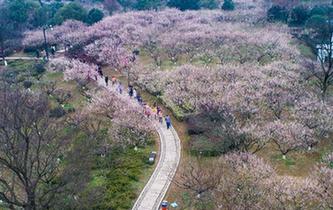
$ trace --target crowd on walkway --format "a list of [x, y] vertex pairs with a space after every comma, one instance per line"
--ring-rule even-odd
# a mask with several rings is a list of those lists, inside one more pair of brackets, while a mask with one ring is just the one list
[[[138, 90], [136, 90], [134, 86], [130, 84], [128, 85], [127, 94], [128, 94], [130, 98], [135, 100], [140, 104], [143, 109], [143, 114], [149, 119], [154, 120], [158, 120], [159, 124], [160, 122], [162, 125], [164, 120], [167, 128], [168, 130], [172, 127], [170, 115], [166, 115], [164, 116], [162, 108], [155, 102], [152, 107], [147, 104], [142, 98]], [[119, 94], [123, 94], [124, 92], [124, 87], [121, 81], [120, 81], [114, 76], [112, 76], [111, 80], [111, 84]], [[109, 78], [108, 76], [104, 76], [102, 70], [99, 66], [98, 71], [98, 73], [101, 78], [104, 79], [105, 85], [107, 86], [111, 85], [109, 83]]]

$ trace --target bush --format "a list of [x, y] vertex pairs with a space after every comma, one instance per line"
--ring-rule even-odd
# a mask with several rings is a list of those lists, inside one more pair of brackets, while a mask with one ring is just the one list
[[40, 63], [36, 63], [34, 66], [34, 75], [37, 75], [35, 76], [43, 74], [46, 70], [44, 67], [44, 64]]
[[135, 5], [135, 9], [140, 10], [159, 9], [158, 8], [162, 6], [162, 2], [161, 1], [151, 0], [138, 0]]
[[219, 6], [217, 1], [215, 0], [200, 0], [200, 4], [199, 2], [200, 8], [213, 9], [219, 8], [217, 7]]
[[287, 22], [288, 16], [288, 10], [286, 8], [275, 5], [268, 10], [267, 15], [268, 21], [278, 21]]
[[222, 6], [222, 9], [225, 10], [230, 11], [235, 9], [235, 6], [233, 0], [224, 0], [224, 2]]
[[63, 109], [69, 113], [75, 112], [75, 109], [73, 105], [71, 104], [67, 104], [69, 103], [65, 104], [64, 104], [63, 108], [65, 108]]
[[59, 118], [65, 115], [66, 113], [64, 109], [60, 106], [59, 106], [55, 108], [50, 110], [49, 115], [49, 117], [54, 118]]
[[57, 89], [59, 90], [55, 90], [53, 93], [54, 96], [56, 100], [59, 104], [63, 104], [69, 99], [72, 97], [71, 93], [67, 91], [62, 89]]
[[28, 89], [29, 88], [34, 84], [30, 81], [24, 81], [23, 84], [24, 88]]
[[104, 15], [102, 11], [98, 9], [94, 8], [90, 10], [87, 16], [87, 18], [86, 22], [91, 25], [97, 22], [98, 22], [103, 19]]
[[169, 0], [166, 6], [173, 7], [180, 9], [181, 11], [190, 10], [196, 10], [200, 9], [200, 1], [198, 0]]
[[299, 26], [304, 25], [307, 20], [309, 17], [309, 12], [307, 8], [303, 6], [298, 6], [293, 8], [289, 15], [288, 24], [292, 26]]
[[69, 19], [71, 19], [80, 21], [84, 22], [86, 19], [87, 15], [87, 11], [80, 5], [76, 3], [73, 2], [65, 5], [57, 11], [56, 15], [55, 13], [54, 21], [56, 24], [60, 24]]

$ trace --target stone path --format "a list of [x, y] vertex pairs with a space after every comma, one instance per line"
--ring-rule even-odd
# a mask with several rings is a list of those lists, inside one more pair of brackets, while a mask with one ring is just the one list
[[168, 130], [165, 124], [162, 125], [158, 123], [155, 123], [155, 127], [159, 134], [160, 138], [160, 156], [159, 161], [153, 173], [148, 182], [139, 196], [132, 209], [133, 210], [155, 210], [159, 209], [161, 203], [170, 185], [179, 164], [180, 158], [181, 149], [180, 142], [179, 138], [174, 128]]
[[[5, 60], [43, 60], [43, 58], [31, 57], [5, 57]], [[1, 58], [0, 58], [1, 61], [3, 59]]]
[[[155, 128], [159, 135], [160, 139], [160, 144], [159, 159], [156, 167], [154, 171], [149, 180], [140, 194], [133, 207], [132, 210], [155, 210], [159, 209], [161, 203], [164, 198], [174, 176], [178, 167], [180, 160], [181, 149], [180, 140], [177, 133], [174, 128], [167, 129], [165, 123], [161, 124], [156, 121], [154, 124]], [[97, 85], [105, 87], [104, 79], [100, 78]], [[126, 94], [126, 91], [123, 92]], [[111, 88], [111, 86], [108, 87]]]

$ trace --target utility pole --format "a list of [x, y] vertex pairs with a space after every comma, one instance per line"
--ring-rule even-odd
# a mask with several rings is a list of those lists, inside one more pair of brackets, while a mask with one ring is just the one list
[[43, 29], [44, 43], [44, 47], [46, 55], [46, 59], [49, 60], [48, 46], [46, 36], [46, 28], [48, 27], [44, 26]]
[[[48, 46], [47, 42], [46, 33], [47, 27], [45, 24], [43, 27], [44, 46], [44, 48], [46, 55], [46, 59], [49, 60]], [[40, 5], [44, 14], [46, 13], [44, 13], [45, 11], [44, 5], [42, 1], [42, 0], [39, 0]], [[48, 17], [47, 16], [46, 14], [44, 18]]]

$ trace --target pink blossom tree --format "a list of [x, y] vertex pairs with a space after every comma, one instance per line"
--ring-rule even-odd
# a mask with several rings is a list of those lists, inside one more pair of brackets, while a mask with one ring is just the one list
[[66, 80], [95, 80], [97, 77], [98, 75], [97, 68], [98, 70], [97, 65], [84, 63], [78, 60], [73, 59], [73, 60], [70, 61], [64, 72], [65, 81]]
[[307, 147], [311, 148], [317, 142], [317, 138], [316, 140], [313, 135], [313, 131], [305, 127], [299, 123], [293, 122], [284, 122], [278, 119], [277, 121], [267, 124], [266, 128], [267, 135], [269, 135], [274, 143], [277, 145], [278, 149], [281, 153], [283, 155], [283, 159], [286, 159], [286, 155], [291, 151]]

